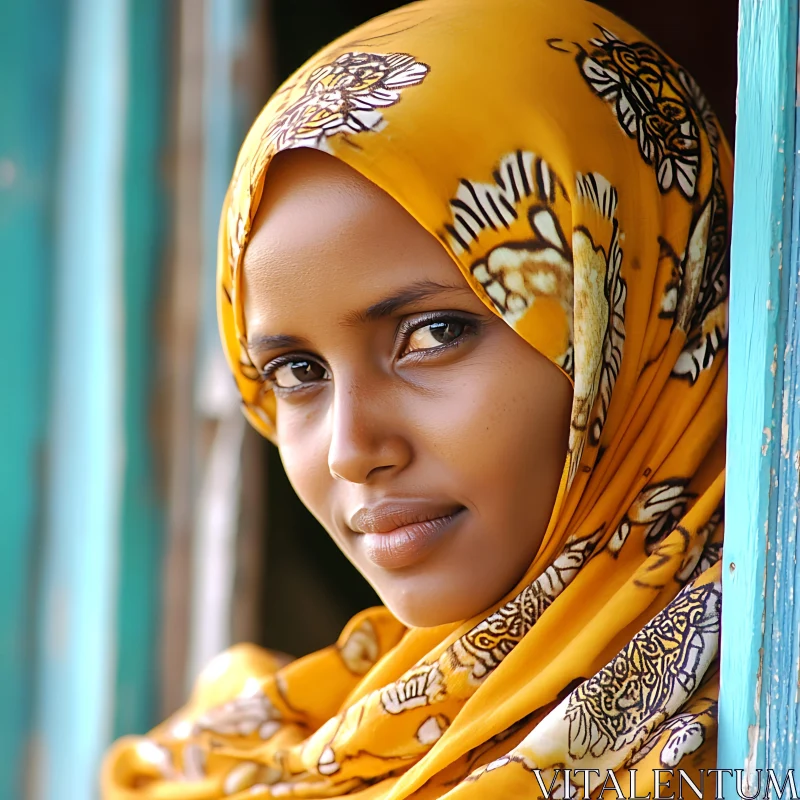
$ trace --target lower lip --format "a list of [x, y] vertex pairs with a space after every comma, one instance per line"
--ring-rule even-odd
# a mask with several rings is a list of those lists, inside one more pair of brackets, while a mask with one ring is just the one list
[[425, 522], [408, 525], [386, 533], [363, 533], [361, 537], [367, 558], [376, 565], [385, 569], [399, 569], [411, 566], [423, 560], [457, 524], [463, 517], [466, 509], [461, 509], [453, 514]]

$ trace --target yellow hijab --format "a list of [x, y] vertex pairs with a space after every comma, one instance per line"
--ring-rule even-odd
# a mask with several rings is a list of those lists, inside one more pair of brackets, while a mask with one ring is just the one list
[[[146, 737], [121, 740], [109, 754], [102, 774], [105, 800], [283, 797], [438, 798], [462, 799], [561, 796], [608, 790], [646, 795], [658, 780], [652, 770], [681, 768], [696, 784], [715, 761], [726, 384], [727, 262], [731, 157], [713, 114], [691, 77], [633, 29], [602, 9], [579, 0], [425, 0], [365, 24], [319, 53], [281, 87], [254, 124], [241, 150], [222, 218], [219, 265], [219, 314], [223, 343], [251, 422], [267, 437], [273, 434], [274, 401], [247, 355], [240, 283], [242, 257], [273, 154], [282, 149], [311, 146], [333, 154], [384, 189], [438, 238], [479, 298], [572, 378], [575, 387], [568, 458], [549, 528], [533, 564], [514, 591], [480, 617], [434, 629], [404, 629], [385, 608], [362, 612], [349, 623], [336, 645], [279, 668], [267, 652], [245, 645], [221, 655], [204, 672], [188, 705]], [[705, 777], [706, 793], [713, 796], [714, 776]]]

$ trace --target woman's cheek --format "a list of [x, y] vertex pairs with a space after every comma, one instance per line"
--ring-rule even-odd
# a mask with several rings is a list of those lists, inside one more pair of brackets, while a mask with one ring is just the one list
[[415, 439], [421, 446], [423, 458], [427, 453], [448, 475], [442, 476], [453, 491], [475, 503], [475, 493], [484, 494], [487, 488], [492, 495], [492, 485], [498, 470], [503, 470], [506, 460], [503, 448], [507, 438], [498, 432], [498, 425], [501, 421], [498, 417], [494, 392], [482, 380], [475, 380], [473, 374], [473, 380], [434, 400], [416, 417], [420, 422]]
[[330, 494], [330, 473], [327, 466], [327, 449], [320, 447], [319, 438], [300, 426], [285, 425], [279, 432], [279, 452], [287, 477], [301, 501], [316, 515], [325, 506]]

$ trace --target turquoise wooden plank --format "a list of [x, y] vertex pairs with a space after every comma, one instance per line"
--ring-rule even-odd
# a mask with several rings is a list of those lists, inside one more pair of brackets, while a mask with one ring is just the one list
[[122, 192], [128, 55], [125, 0], [71, 0], [67, 39], [60, 164], [56, 189], [56, 269], [54, 279], [53, 340], [43, 353], [51, 380], [50, 445], [46, 503], [45, 537], [39, 552], [42, 561], [41, 628], [38, 654], [36, 733], [40, 743], [32, 770], [37, 782], [31, 796], [37, 800], [89, 800], [97, 796], [98, 765], [111, 734], [114, 708], [118, 533], [120, 523], [124, 457], [123, 383], [124, 373], [122, 278]]
[[0, 798], [22, 798], [26, 749], [31, 719], [34, 615], [31, 602], [35, 581], [35, 555], [39, 530], [49, 379], [49, 318], [53, 252], [51, 235], [53, 176], [55, 172], [62, 68], [64, 9], [60, 0], [32, 0], [22, 3], [0, 0], [0, 95], [3, 104], [0, 137], [0, 260], [5, 289], [0, 295], [0, 362], [5, 373], [0, 397], [0, 621]]
[[728, 470], [726, 501], [726, 539], [724, 555], [721, 690], [719, 713], [719, 768], [743, 770], [744, 788], [751, 795], [757, 790], [758, 769], [782, 770], [800, 765], [800, 730], [797, 723], [798, 650], [798, 614], [794, 592], [800, 585], [797, 563], [798, 487], [800, 460], [800, 331], [798, 323], [798, 203], [793, 200], [799, 186], [797, 171], [796, 83], [798, 28], [796, 0], [760, 0], [740, 3], [738, 110], [732, 256]]
[[127, 99], [123, 191], [123, 304], [125, 384], [124, 399], [125, 472], [123, 482], [119, 550], [119, 579], [117, 621], [117, 653], [114, 736], [144, 732], [157, 722], [158, 645], [160, 637], [159, 619], [162, 549], [164, 522], [161, 492], [155, 483], [157, 473], [153, 461], [152, 391], [158, 363], [156, 335], [157, 292], [163, 259], [163, 241], [167, 219], [162, 182], [167, 116], [165, 109], [168, 71], [169, 6], [158, 0], [130, 0], [128, 39]]

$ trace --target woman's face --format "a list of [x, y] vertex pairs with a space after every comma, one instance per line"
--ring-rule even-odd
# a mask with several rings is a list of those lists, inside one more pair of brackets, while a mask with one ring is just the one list
[[565, 461], [572, 392], [568, 379], [484, 306], [470, 289], [443, 247], [394, 200], [346, 165], [325, 154], [307, 150], [284, 153], [274, 159], [244, 259], [243, 275], [248, 347], [254, 362], [274, 388], [277, 400], [277, 441], [288, 476], [301, 499], [396, 616], [408, 625], [431, 626], [468, 618], [488, 608], [510, 590], [532, 562], [548, 524]]

